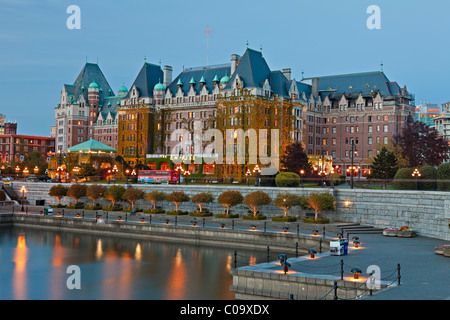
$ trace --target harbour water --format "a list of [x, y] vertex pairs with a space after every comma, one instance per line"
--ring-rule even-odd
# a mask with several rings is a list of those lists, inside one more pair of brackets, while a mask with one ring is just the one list
[[[0, 300], [7, 300], [225, 300], [234, 299], [234, 294], [228, 290], [233, 281], [229, 271], [234, 265], [235, 256], [233, 247], [229, 249], [196, 245], [161, 241], [154, 241], [71, 232], [14, 226], [0, 228]], [[238, 266], [258, 263], [258, 253], [239, 250]], [[76, 279], [80, 285], [80, 290], [67, 285], [69, 279], [76, 275], [80, 275]], [[78, 266], [78, 273], [68, 267]], [[260, 251], [259, 257], [263, 256]]]

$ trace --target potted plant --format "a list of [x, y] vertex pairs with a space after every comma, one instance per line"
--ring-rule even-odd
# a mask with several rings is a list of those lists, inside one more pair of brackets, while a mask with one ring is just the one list
[[397, 236], [397, 234], [399, 231], [399, 229], [397, 228], [385, 228], [383, 231], [383, 235], [385, 236], [389, 236], [393, 237]]
[[445, 256], [450, 257], [450, 245], [440, 245], [435, 247], [435, 253], [441, 255], [447, 255]]
[[416, 235], [415, 231], [407, 226], [402, 226], [398, 232], [397, 231], [397, 236], [400, 237], [410, 238], [415, 236]]

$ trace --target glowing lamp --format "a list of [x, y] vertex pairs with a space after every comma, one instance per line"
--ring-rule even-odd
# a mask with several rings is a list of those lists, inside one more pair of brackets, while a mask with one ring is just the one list
[[98, 216], [97, 214], [96, 219], [99, 220], [101, 216], [99, 214]]
[[280, 254], [278, 257], [278, 258], [280, 261], [280, 265], [284, 267], [283, 268], [284, 273], [287, 273], [291, 265], [287, 260], [287, 255], [285, 254]]
[[145, 218], [143, 217], [141, 217], [141, 222], [144, 222]]
[[316, 229], [313, 230], [314, 235], [317, 235], [319, 231]]
[[118, 221], [121, 221], [122, 220], [122, 216], [119, 216], [118, 219]]
[[283, 232], [287, 232], [288, 228], [289, 227], [283, 227]]
[[309, 252], [311, 256], [311, 258], [315, 258], [315, 254], [318, 252], [314, 249], [311, 249], [307, 252]]
[[256, 226], [255, 225], [251, 225], [251, 230], [255, 230], [256, 228]]
[[43, 211], [41, 211], [40, 210], [39, 215], [43, 215]]
[[58, 218], [60, 216], [60, 212], [58, 212], [57, 214]]
[[197, 222], [198, 221], [194, 220], [190, 222], [194, 225], [192, 226], [195, 226], [197, 225]]
[[353, 273], [353, 278], [355, 279], [359, 279], [359, 276], [362, 272], [360, 268], [356, 267], [355, 267], [351, 269], [351, 273]]
[[76, 218], [79, 218], [80, 216], [80, 214], [78, 213], [76, 213]]
[[355, 248], [359, 248], [358, 247], [360, 243], [360, 241], [356, 240], [354, 241], [353, 242], [353, 243], [355, 247]]
[[359, 240], [359, 237], [358, 236], [354, 236], [353, 235], [352, 240], [357, 241], [355, 240]]
[[165, 219], [165, 224], [169, 224], [170, 219], [169, 221], [169, 219]]
[[225, 227], [225, 223], [222, 223], [220, 224], [222, 229]]
[[338, 232], [340, 233], [337, 233], [338, 238], [341, 239], [343, 238], [343, 236], [342, 232]]

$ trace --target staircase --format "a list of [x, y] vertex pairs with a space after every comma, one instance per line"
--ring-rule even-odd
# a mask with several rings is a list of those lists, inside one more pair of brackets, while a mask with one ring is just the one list
[[342, 233], [344, 237], [348, 239], [350, 234], [371, 234], [382, 233], [384, 229], [371, 226], [363, 225], [358, 224], [360, 223], [342, 223], [344, 224], [339, 224], [335, 225], [335, 228], [339, 229]]

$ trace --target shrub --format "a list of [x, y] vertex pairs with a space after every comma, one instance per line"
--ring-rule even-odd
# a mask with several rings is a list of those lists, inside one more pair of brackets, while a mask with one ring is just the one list
[[111, 206], [103, 207], [102, 210], [105, 211], [121, 211], [123, 210], [122, 207], [118, 206], [114, 206], [110, 205]]
[[255, 214], [251, 214], [249, 215], [243, 215], [242, 219], [243, 218], [245, 220], [265, 220], [267, 217], [263, 215]]
[[297, 173], [291, 172], [284, 172], [276, 175], [275, 181], [277, 187], [298, 187], [300, 184], [300, 177]]
[[293, 222], [297, 221], [297, 218], [292, 216], [274, 216], [276, 217], [272, 217], [272, 221], [283, 222]]
[[437, 171], [435, 167], [429, 165], [425, 165], [418, 169], [420, 170], [421, 176], [419, 179], [418, 184], [418, 189], [421, 190], [437, 190]]
[[246, 195], [243, 200], [243, 203], [249, 207], [252, 212], [255, 218], [261, 206], [270, 204], [272, 201], [269, 195], [262, 191], [256, 191]]
[[201, 212], [197, 211], [193, 212], [192, 213], [191, 211], [190, 216], [201, 217], [213, 216], [213, 213], [206, 211]]
[[215, 214], [215, 217], [218, 218], [239, 218], [239, 214], [232, 214], [224, 213], [222, 214]]
[[102, 210], [102, 207], [99, 205], [88, 205], [90, 206], [85, 206], [84, 209], [87, 210]]
[[325, 224], [330, 222], [329, 219], [321, 218], [316, 219], [310, 218], [304, 218], [303, 221], [305, 223], [310, 223], [321, 224]]
[[229, 209], [233, 206], [240, 204], [243, 200], [243, 196], [242, 195], [239, 191], [229, 190], [230, 191], [226, 191], [219, 195], [217, 202], [226, 207], [226, 213], [228, 216], [229, 212]]
[[396, 190], [414, 190], [415, 188], [415, 184], [414, 177], [412, 177], [412, 174], [414, 170], [411, 168], [402, 168], [397, 171], [397, 172], [394, 178], [393, 188]]
[[437, 190], [440, 191], [450, 191], [450, 163], [442, 163], [442, 164], [438, 166], [437, 173]]

